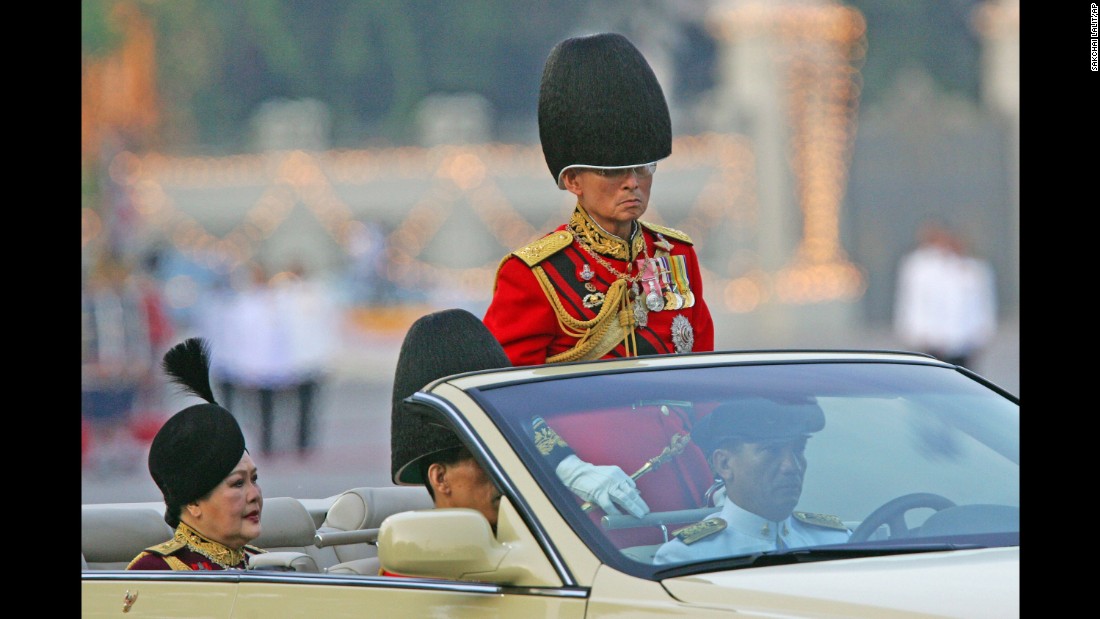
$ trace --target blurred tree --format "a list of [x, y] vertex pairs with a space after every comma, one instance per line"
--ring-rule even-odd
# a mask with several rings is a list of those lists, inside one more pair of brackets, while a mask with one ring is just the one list
[[[542, 65], [552, 46], [562, 38], [599, 30], [600, 24], [584, 22], [595, 14], [637, 15], [634, 2], [603, 2], [594, 12], [586, 0], [558, 0], [533, 3], [526, 0], [467, 0], [459, 3], [430, 0], [238, 0], [229, 4], [221, 0], [82, 0], [82, 53], [87, 57], [108, 54], [120, 45], [120, 31], [109, 18], [113, 5], [133, 5], [153, 20], [156, 40], [156, 73], [160, 112], [159, 147], [179, 151], [187, 148], [239, 152], [247, 149], [249, 118], [266, 99], [311, 97], [326, 102], [332, 113], [334, 147], [355, 147], [383, 143], [411, 143], [417, 135], [414, 121], [417, 102], [432, 93], [476, 92], [490, 101], [498, 126], [512, 122], [527, 126], [534, 117]], [[845, 0], [864, 14], [868, 25], [868, 54], [862, 70], [864, 107], [879, 102], [906, 66], [920, 66], [944, 89], [977, 100], [981, 42], [971, 26], [971, 12], [984, 0]], [[664, 9], [683, 31], [673, 52], [679, 72], [672, 96], [696, 96], [712, 85], [714, 48], [701, 26], [706, 2], [678, 2], [678, 10]], [[619, 26], [634, 27], [626, 16]]]
[[82, 0], [81, 9], [82, 55], [86, 57], [101, 57], [107, 55], [119, 46], [124, 38], [119, 26], [110, 19], [110, 12], [116, 0]]
[[[114, 154], [123, 149], [147, 147], [159, 123], [155, 73], [155, 38], [153, 25], [141, 9], [144, 2], [121, 0], [83, 0], [81, 4], [82, 18], [82, 87], [81, 92], [82, 134], [81, 169], [82, 245], [95, 251], [102, 242], [114, 242], [114, 223], [125, 218], [124, 205], [111, 194], [106, 168]], [[92, 233], [96, 230], [104, 230], [104, 234]]]
[[881, 102], [900, 76], [908, 75], [907, 68], [920, 68], [933, 78], [938, 88], [974, 102], [979, 101], [981, 40], [972, 26], [972, 15], [975, 9], [988, 0], [845, 0], [845, 4], [855, 7], [864, 15], [867, 25], [868, 50], [861, 72], [863, 77], [862, 106], [870, 108]]
[[82, 160], [94, 162], [104, 148], [110, 148], [110, 142], [124, 142], [136, 147], [144, 141], [158, 122], [154, 27], [142, 9], [145, 2], [130, 0], [82, 0]]
[[218, 0], [182, 0], [148, 5], [159, 33], [158, 64], [165, 103], [166, 137], [173, 142], [233, 149], [243, 149], [248, 118], [265, 99], [314, 97], [328, 104], [333, 114], [337, 146], [361, 146], [366, 139], [403, 143], [415, 138], [414, 116], [416, 104], [429, 92], [479, 92], [503, 115], [533, 115], [542, 63], [582, 0], [561, 0], [551, 7], [514, 0], [477, 0], [441, 3], [430, 0], [331, 0], [320, 4], [307, 0], [244, 0], [228, 5]]

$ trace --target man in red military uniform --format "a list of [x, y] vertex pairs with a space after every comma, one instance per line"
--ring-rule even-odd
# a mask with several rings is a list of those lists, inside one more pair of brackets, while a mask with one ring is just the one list
[[686, 233], [639, 220], [647, 209], [657, 162], [671, 154], [671, 123], [663, 92], [646, 60], [626, 38], [617, 34], [601, 34], [564, 40], [551, 53], [543, 73], [538, 109], [540, 134], [545, 158], [558, 187], [578, 196], [571, 219], [551, 233], [507, 255], [499, 266], [492, 299], [483, 320], [500, 342], [514, 365], [713, 350], [714, 324], [704, 298], [699, 263], [691, 239]]
[[[671, 123], [663, 91], [647, 61], [628, 39], [618, 34], [606, 33], [563, 40], [551, 51], [543, 71], [538, 107], [539, 132], [545, 159], [558, 187], [574, 194], [578, 200], [569, 221], [548, 234], [509, 254], [500, 262], [484, 323], [501, 343], [513, 366], [713, 350], [714, 328], [692, 239], [686, 233], [640, 220], [647, 209], [657, 162], [671, 155]], [[593, 487], [591, 475], [577, 475], [595, 463], [633, 472], [674, 442], [690, 435], [691, 415], [668, 415], [668, 407], [653, 406], [617, 411], [609, 417], [632, 441], [556, 422], [553, 428], [536, 428], [552, 440], [537, 440], [564, 483], [582, 497], [607, 493], [605, 488]], [[636, 480], [645, 506], [640, 511], [610, 496], [630, 513], [702, 507], [713, 476], [699, 449], [691, 444], [678, 455], [676, 464], [654, 472], [654, 480], [664, 475], [678, 474], [684, 491], [682, 496], [646, 496], [646, 478]], [[621, 475], [608, 475], [603, 485], [622, 488]]]

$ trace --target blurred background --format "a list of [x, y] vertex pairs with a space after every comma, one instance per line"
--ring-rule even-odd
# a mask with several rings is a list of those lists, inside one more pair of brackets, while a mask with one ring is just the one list
[[214, 346], [216, 395], [238, 416], [265, 473], [265, 494], [324, 497], [356, 485], [389, 485], [389, 395], [400, 341], [412, 320], [436, 309], [461, 306], [480, 316], [488, 305], [496, 265], [505, 254], [565, 222], [575, 202], [555, 187], [539, 147], [536, 113], [541, 67], [554, 44], [567, 37], [612, 30], [626, 35], [647, 57], [666, 93], [673, 124], [673, 153], [659, 166], [646, 219], [686, 231], [697, 243], [708, 302], [716, 320], [716, 348], [919, 349], [894, 320], [899, 312], [899, 268], [929, 221], [949, 229], [956, 249], [991, 274], [982, 310], [992, 317], [986, 327], [975, 326], [967, 367], [1019, 395], [1019, 0], [554, 0], [550, 1], [306, 0], [82, 0], [82, 491], [84, 502], [160, 499], [144, 465], [148, 442], [166, 417], [192, 401], [167, 384], [157, 364], [166, 349], [187, 336], [207, 336]]

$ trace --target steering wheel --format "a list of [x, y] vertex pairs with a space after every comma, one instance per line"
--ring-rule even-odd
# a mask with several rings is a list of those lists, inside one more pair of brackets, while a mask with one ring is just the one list
[[912, 493], [895, 498], [883, 504], [866, 517], [850, 536], [849, 542], [860, 542], [867, 541], [872, 534], [883, 524], [887, 524], [890, 529], [889, 539], [906, 538], [910, 532], [906, 524], [904, 517], [906, 513], [912, 510], [922, 508], [931, 508], [937, 511], [957, 505], [952, 501], [935, 493]]

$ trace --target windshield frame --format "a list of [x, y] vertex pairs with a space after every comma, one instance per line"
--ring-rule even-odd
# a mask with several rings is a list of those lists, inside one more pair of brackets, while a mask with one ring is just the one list
[[[485, 384], [462, 387], [465, 391], [488, 415], [527, 466], [529, 472], [548, 496], [558, 511], [580, 537], [601, 560], [626, 573], [649, 579], [658, 579], [660, 574], [679, 573], [684, 565], [648, 565], [625, 556], [577, 506], [575, 498], [547, 468], [531, 464], [538, 462], [539, 454], [529, 437], [524, 437], [515, 421], [516, 413], [506, 413], [498, 408], [499, 398], [495, 396], [515, 386], [529, 387], [541, 383], [563, 381], [585, 378], [658, 372], [674, 372], [680, 370], [662, 365], [611, 368], [599, 363], [589, 363], [576, 371], [565, 374], [555, 373], [489, 382]], [[930, 358], [915, 357], [911, 360], [839, 358], [732, 361], [728, 358], [717, 358], [712, 361], [690, 364], [690, 371], [721, 368], [784, 365], [791, 367], [813, 365], [845, 366], [861, 364], [932, 366], [946, 372], [956, 372], [967, 379], [967, 384], [978, 392], [992, 396], [999, 396], [1018, 408], [1018, 398], [975, 374]], [[872, 541], [845, 548], [855, 554], [862, 552], [911, 552], [915, 545], [935, 544], [951, 547], [967, 547], [975, 543], [960, 539], [938, 540], [923, 538], [909, 543], [887, 543]], [[997, 545], [1018, 545], [1018, 531], [1014, 538], [1003, 536], [994, 540]], [[729, 564], [729, 559], [723, 559], [718, 563]], [[699, 564], [712, 564], [713, 559]], [[1018, 426], [1015, 431], [1018, 445]], [[1015, 461], [1018, 467], [1018, 450]]]

